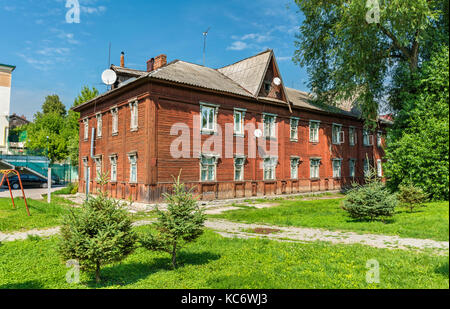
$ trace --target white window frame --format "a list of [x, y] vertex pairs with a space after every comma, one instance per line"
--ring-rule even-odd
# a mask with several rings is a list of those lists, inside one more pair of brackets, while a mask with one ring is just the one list
[[291, 156], [290, 163], [291, 179], [299, 180], [299, 172], [300, 158], [301, 157]]
[[97, 138], [101, 138], [102, 136], [103, 126], [102, 115], [103, 114], [99, 113], [96, 115], [97, 125]]
[[[203, 182], [216, 182], [217, 180], [217, 167], [219, 156], [215, 154], [202, 154], [201, 153], [199, 165], [200, 163], [200, 181]], [[210, 176], [210, 168], [212, 168], [213, 175], [212, 179], [208, 176]], [[204, 159], [207, 160], [211, 160], [212, 163], [210, 163], [204, 164]], [[203, 171], [206, 171], [205, 178], [203, 176]]]
[[291, 117], [290, 122], [290, 140], [293, 142], [298, 142], [298, 130], [299, 122], [300, 118], [296, 117]]
[[368, 147], [373, 146], [373, 137], [372, 133], [371, 135], [369, 130], [363, 130], [363, 145]]
[[109, 156], [110, 160], [110, 181], [113, 182], [117, 182], [117, 164], [118, 156], [117, 154], [113, 154]]
[[369, 159], [364, 159], [363, 161], [363, 165], [364, 177], [368, 177], [370, 173], [371, 166], [370, 161]]
[[[267, 157], [263, 158], [263, 177], [264, 181], [272, 181], [276, 180], [276, 168], [278, 164], [278, 157], [272, 156]], [[267, 176], [266, 171], [269, 172], [270, 177], [265, 177]]]
[[[247, 110], [246, 109], [236, 108], [234, 110], [234, 134], [237, 136], [239, 136], [243, 137], [245, 133], [244, 134], [245, 122], [245, 115]], [[237, 125], [236, 118], [238, 114], [240, 118], [239, 127], [237, 127]]]
[[139, 104], [138, 99], [133, 99], [129, 101], [130, 113], [131, 117], [130, 118], [130, 127], [131, 131], [137, 131], [139, 127]]
[[382, 161], [383, 160], [379, 159], [377, 161], [377, 176], [380, 178], [384, 177], [383, 176], [383, 172]]
[[382, 131], [378, 131], [377, 134], [377, 147], [381, 148], [382, 146], [382, 139], [383, 133]]
[[118, 120], [118, 109], [119, 108], [115, 107], [111, 109], [112, 119], [112, 135], [117, 135], [119, 131]]
[[332, 128], [332, 143], [336, 145], [340, 145], [344, 143], [345, 141], [345, 133], [343, 130], [343, 125], [341, 124], [333, 123]]
[[355, 159], [350, 159], [349, 162], [349, 175], [351, 178], [355, 178], [356, 176], [356, 164], [357, 160]]
[[88, 157], [84, 157], [82, 158], [83, 164], [84, 180], [86, 183], [88, 180], [89, 164], [89, 160]]
[[[278, 115], [274, 114], [267, 113], [263, 113], [262, 117], [263, 129], [263, 136], [266, 138], [276, 138], [276, 129], [277, 119]], [[266, 119], [271, 119], [271, 122], [267, 125], [269, 125], [267, 128]]]
[[[344, 161], [340, 158], [337, 158], [332, 160], [332, 165], [333, 177], [334, 179], [338, 179], [342, 178], [342, 161]], [[339, 170], [334, 169], [337, 167], [335, 165], [338, 161], [339, 163]]]
[[[129, 182], [132, 184], [137, 184], [138, 182], [138, 156], [137, 152], [131, 152], [127, 154], [130, 165], [130, 173]], [[133, 179], [133, 168], [135, 168], [135, 179]]]
[[102, 175], [103, 169], [103, 157], [104, 156], [101, 155], [94, 157], [95, 167], [96, 178], [95, 176], [96, 181], [99, 181]]
[[309, 141], [312, 143], [319, 143], [320, 139], [320, 126], [321, 122], [316, 120], [310, 120], [309, 125]]
[[349, 128], [349, 142], [350, 146], [355, 146], [357, 143], [357, 134], [356, 127], [352, 127], [354, 126], [350, 127]]
[[[219, 105], [209, 103], [201, 102], [200, 103], [200, 125], [201, 133], [204, 134], [213, 134], [217, 133], [217, 118], [219, 109]], [[207, 120], [206, 127], [203, 126], [203, 111], [204, 109], [211, 110], [213, 110], [213, 119], [209, 119], [211, 114], [207, 112]]]
[[90, 119], [86, 118], [83, 120], [84, 126], [84, 132], [83, 130], [84, 135], [84, 139], [86, 142], [89, 138], [89, 120]]
[[[319, 158], [310, 158], [310, 178], [313, 180], [320, 179], [320, 171], [321, 159]], [[316, 163], [314, 166], [313, 163]], [[315, 169], [316, 168], [318, 169]]]
[[[244, 169], [246, 161], [246, 159], [247, 159], [245, 155], [235, 155], [234, 162], [234, 180], [237, 181], [244, 181]], [[240, 177], [238, 178], [236, 177], [236, 173], [239, 169], [240, 173]], [[242, 160], [242, 164], [237, 164], [238, 160]]]

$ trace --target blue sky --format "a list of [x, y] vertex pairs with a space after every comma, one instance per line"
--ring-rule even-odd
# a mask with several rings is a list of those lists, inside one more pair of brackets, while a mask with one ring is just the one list
[[273, 48], [286, 86], [308, 91], [306, 71], [293, 63], [295, 34], [303, 19], [293, 0], [264, 0], [242, 1], [237, 0], [209, 1], [204, 0], [186, 1], [173, 0], [159, 1], [137, 0], [130, 1], [108, 0], [78, 0], [81, 7], [80, 23], [66, 23], [66, 0], [0, 0], [0, 28], [1, 34], [0, 62], [18, 66], [13, 75], [13, 85], [11, 101], [11, 112], [31, 117], [40, 107], [47, 94], [58, 94], [69, 108], [83, 85], [95, 86], [102, 92], [107, 89], [101, 83], [101, 72], [108, 67], [108, 44], [112, 44], [111, 63], [118, 65], [121, 51], [126, 52], [126, 67], [145, 70], [147, 60], [162, 53], [167, 54], [169, 62], [176, 59], [202, 64], [203, 32], [211, 26], [208, 41], [206, 66], [218, 68], [255, 54], [268, 48]]

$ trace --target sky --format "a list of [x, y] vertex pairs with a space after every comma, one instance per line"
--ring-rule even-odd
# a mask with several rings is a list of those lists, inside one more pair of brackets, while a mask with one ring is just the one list
[[[13, 73], [11, 103], [11, 113], [25, 115], [29, 120], [39, 110], [46, 95], [57, 94], [69, 109], [84, 85], [96, 87], [101, 92], [106, 91], [106, 86], [101, 83], [101, 73], [109, 66], [109, 46], [111, 42], [111, 64], [120, 65], [120, 52], [126, 53], [126, 67], [145, 70], [147, 60], [160, 54], [166, 54], [169, 62], [176, 59], [199, 64], [203, 64], [203, 32], [210, 27], [207, 42], [206, 66], [214, 68], [220, 68], [270, 48], [274, 50], [285, 85], [308, 92], [308, 77], [305, 69], [291, 62], [295, 49], [295, 36], [304, 18], [292, 0], [255, 0], [251, 1], [233, 0], [212, 1], [202, 0], [170, 0], [160, 1], [138, 0], [128, 1], [108, 0], [0, 0], [0, 63], [18, 66]], [[66, 8], [67, 2], [78, 2], [80, 6], [80, 23], [67, 23], [66, 16], [71, 7]]]

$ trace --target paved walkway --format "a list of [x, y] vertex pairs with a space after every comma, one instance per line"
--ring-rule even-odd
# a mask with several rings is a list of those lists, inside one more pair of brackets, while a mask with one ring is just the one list
[[[29, 199], [33, 199], [38, 200], [42, 199], [42, 195], [49, 193], [47, 188], [25, 188], [24, 190], [26, 198]], [[0, 198], [10, 198], [10, 193], [8, 188], [0, 188]], [[22, 193], [20, 189], [18, 190], [12, 190], [13, 196], [16, 197], [22, 197]], [[64, 187], [58, 186], [60, 187], [53, 187], [51, 188], [51, 192], [53, 192], [59, 190]]]
[[[351, 232], [331, 231], [313, 228], [283, 227], [260, 224], [253, 224], [237, 223], [224, 220], [208, 220], [205, 225], [219, 234], [225, 237], [233, 238], [233, 237], [246, 239], [259, 237], [279, 241], [301, 242], [304, 243], [321, 241], [336, 244], [359, 244], [379, 248], [410, 250], [420, 250], [431, 249], [436, 250], [438, 254], [448, 254], [449, 246], [449, 242], [425, 239], [403, 238], [396, 236], [369, 234], [359, 234]], [[23, 240], [31, 236], [47, 237], [59, 233], [59, 227], [41, 230], [33, 230], [25, 232], [18, 232], [11, 234], [0, 233], [0, 242]], [[153, 221], [149, 220], [144, 220], [133, 223], [134, 226], [150, 225]], [[252, 233], [256, 228], [266, 234]]]

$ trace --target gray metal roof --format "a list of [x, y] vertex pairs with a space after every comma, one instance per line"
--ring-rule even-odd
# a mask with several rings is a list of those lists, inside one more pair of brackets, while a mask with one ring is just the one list
[[148, 73], [145, 71], [137, 70], [123, 67], [112, 65], [111, 64], [111, 69], [115, 71], [120, 74], [124, 74], [133, 76], [138, 77], [146, 75]]
[[218, 69], [218, 71], [233, 80], [239, 84], [248, 91], [255, 96], [257, 96], [260, 89], [262, 79], [263, 79], [267, 69], [270, 60], [272, 55], [272, 50], [268, 50], [249, 58], [240, 61], [231, 65]]

